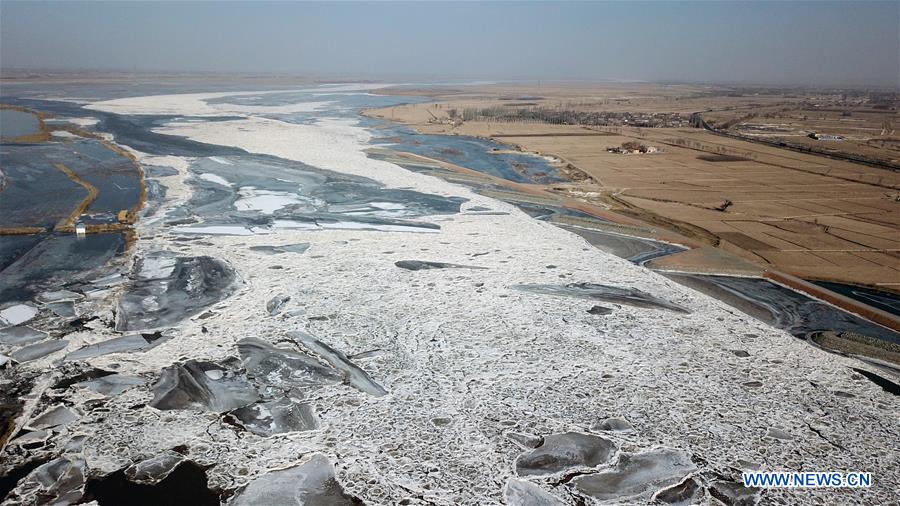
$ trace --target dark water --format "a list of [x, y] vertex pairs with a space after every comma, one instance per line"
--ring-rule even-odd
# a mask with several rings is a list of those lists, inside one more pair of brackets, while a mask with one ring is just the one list
[[87, 190], [55, 165], [62, 164], [83, 180], [97, 188], [97, 197], [86, 210], [87, 214], [102, 213], [113, 216], [120, 210], [136, 208], [140, 204], [141, 188], [141, 178], [139, 170], [129, 159], [110, 149], [101, 142], [93, 139], [85, 139], [72, 142], [47, 142], [36, 144], [4, 146], [0, 156], [6, 176], [6, 187], [0, 190], [0, 227], [25, 226], [52, 226], [75, 210], [87, 194]]
[[[24, 252], [0, 271], [0, 303], [11, 301], [27, 301], [32, 299], [36, 293], [49, 289], [57, 290], [82, 281], [102, 267], [111, 259], [125, 251], [126, 239], [124, 233], [111, 233], [107, 234], [90, 234], [82, 239], [72, 234], [43, 234], [39, 236], [30, 236], [26, 239], [20, 236], [0, 236], [0, 252], [17, 251]], [[26, 250], [27, 244], [34, 242], [33, 246]]]
[[[555, 216], [577, 218], [587, 219], [597, 221], [608, 221], [584, 212], [574, 209], [546, 204], [540, 204], [510, 200], [505, 201], [516, 206], [521, 210], [533, 218], [540, 220], [550, 220]], [[502, 197], [498, 197], [502, 201]]]
[[106, 476], [91, 479], [87, 482], [85, 492], [87, 499], [95, 500], [100, 504], [127, 504], [135, 506], [153, 506], [161, 504], [171, 504], [175, 497], [180, 502], [197, 506], [218, 506], [221, 502], [219, 496], [208, 488], [207, 482], [206, 469], [190, 461], [185, 461], [173, 469], [165, 478], [154, 484], [137, 483], [128, 479], [123, 469]]
[[[0, 146], [0, 164], [4, 170], [0, 187], [0, 227], [37, 227], [50, 230], [71, 215], [88, 195], [88, 190], [55, 165], [62, 164], [79, 177], [99, 190], [98, 196], [87, 209], [87, 221], [112, 222], [118, 210], [135, 208], [140, 202], [140, 172], [131, 161], [93, 138], [65, 142], [46, 142]], [[81, 239], [74, 234], [44, 233], [24, 236], [10, 235], [0, 236], [0, 302], [28, 301], [41, 291], [75, 285], [93, 275], [106, 274], [102, 267], [125, 250], [126, 238], [123, 233], [93, 234]], [[74, 116], [87, 116], [77, 104], [19, 99], [8, 96], [11, 88], [4, 86], [4, 101], [18, 103], [38, 110]]]
[[490, 140], [466, 136], [442, 135], [421, 135], [406, 127], [393, 127], [382, 130], [383, 137], [374, 139], [372, 144], [386, 144], [394, 150], [408, 152], [458, 165], [480, 172], [515, 182], [524, 183], [545, 184], [566, 181], [552, 165], [549, 161], [541, 157], [525, 153], [510, 153], [510, 147]]
[[132, 161], [95, 140], [82, 140], [66, 145], [73, 152], [58, 161], [63, 162], [81, 178], [96, 187], [99, 193], [97, 197], [88, 209], [88, 213], [109, 213], [114, 214], [121, 210], [135, 209], [140, 205], [141, 191], [141, 175], [138, 168]]
[[156, 133], [152, 129], [174, 120], [178, 120], [181, 116], [126, 116], [88, 111], [90, 115], [101, 119], [96, 129], [111, 133], [114, 137], [116, 143], [126, 145], [144, 153], [163, 156], [167, 155], [193, 157], [245, 154], [241, 149], [202, 143], [176, 136]]
[[900, 317], [900, 296], [888, 292], [846, 284], [820, 281], [812, 281], [813, 283], [845, 296], [854, 299], [870, 306], [887, 312]]
[[[533, 218], [544, 221], [549, 221], [556, 217], [580, 218], [595, 221], [609, 221], [578, 210], [545, 203], [529, 202], [516, 198], [519, 194], [510, 192], [508, 188], [492, 183], [481, 180], [465, 179], [458, 179], [454, 171], [423, 165], [418, 165], [400, 160], [396, 160], [392, 156], [375, 152], [367, 155], [374, 159], [387, 160], [410, 171], [435, 176], [460, 185], [468, 187], [477, 193], [514, 205]], [[477, 214], [482, 213], [491, 214], [497, 212], [490, 209], [478, 209], [470, 208], [468, 212]]]
[[655, 240], [577, 227], [562, 226], [567, 230], [583, 237], [596, 248], [626, 259], [638, 265], [642, 265], [651, 260], [687, 250], [683, 247]]
[[[112, 134], [116, 143], [126, 145], [139, 151], [153, 155], [196, 156], [210, 156], [246, 153], [240, 149], [201, 143], [176, 136], [156, 133], [151, 130], [164, 125], [169, 122], [188, 118], [184, 116], [172, 115], [140, 115], [128, 116], [84, 109], [81, 105], [68, 102], [27, 98], [5, 97], [5, 102], [23, 106], [61, 116], [78, 117], [90, 116], [98, 119], [99, 123], [91, 129]], [[232, 117], [222, 116], [219, 120], [235, 119]]]
[[0, 274], [10, 265], [32, 248], [46, 238], [43, 235], [37, 234], [31, 235], [16, 235], [0, 236]]
[[36, 115], [30, 113], [16, 110], [0, 109], [0, 137], [11, 138], [39, 133], [39, 121]]
[[458, 213], [465, 199], [427, 194], [410, 190], [390, 189], [373, 180], [315, 168], [301, 163], [261, 155], [241, 155], [197, 160], [190, 169], [198, 176], [217, 176], [219, 183], [195, 176], [191, 181], [196, 191], [184, 210], [204, 225], [235, 225], [244, 227], [327, 228], [362, 228], [395, 227], [437, 229], [436, 225], [414, 220], [428, 216]]
[[708, 275], [662, 273], [675, 281], [708, 294], [748, 314], [798, 337], [806, 337], [813, 333], [822, 331], [851, 332], [893, 343], [900, 343], [900, 334], [874, 323], [798, 292], [763, 279]]
[[20, 145], [3, 145], [0, 149], [4, 184], [0, 186], [0, 227], [52, 227], [69, 216], [88, 194], [87, 190], [68, 177], [65, 173], [52, 165], [58, 160], [67, 158], [74, 151], [64, 145], [55, 143]]

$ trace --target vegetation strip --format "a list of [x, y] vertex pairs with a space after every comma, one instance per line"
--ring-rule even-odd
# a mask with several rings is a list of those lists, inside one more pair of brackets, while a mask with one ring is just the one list
[[68, 176], [73, 181], [83, 187], [88, 191], [88, 195], [84, 198], [79, 206], [75, 208], [68, 218], [55, 227], [55, 231], [63, 231], [70, 232], [74, 230], [75, 223], [81, 215], [85, 213], [88, 208], [96, 199], [99, 193], [96, 187], [76, 174], [75, 172], [61, 163], [55, 163], [54, 166]]

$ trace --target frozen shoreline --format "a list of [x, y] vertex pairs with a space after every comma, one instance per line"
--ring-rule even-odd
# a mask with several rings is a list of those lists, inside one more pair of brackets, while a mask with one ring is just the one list
[[[229, 104], [220, 103], [210, 104], [208, 100], [226, 97], [254, 97], [260, 95], [270, 95], [282, 93], [311, 93], [324, 91], [320, 88], [299, 88], [258, 92], [224, 92], [158, 95], [146, 97], [130, 97], [91, 103], [85, 106], [85, 110], [95, 110], [112, 113], [134, 115], [178, 115], [203, 117], [248, 114], [283, 113], [310, 112], [322, 109], [331, 102], [306, 102], [285, 106], [264, 106]], [[377, 89], [389, 85], [381, 84], [379, 85], [345, 85], [328, 87], [325, 91], [337, 93]]]
[[[268, 436], [237, 432], [215, 413], [130, 407], [150, 402], [150, 390], [136, 387], [106, 401], [107, 414], [86, 416], [68, 429], [87, 436], [83, 457], [90, 469], [108, 473], [179, 445], [189, 446], [189, 459], [207, 466], [211, 486], [232, 491], [271, 471], [306, 460], [297, 456], [324, 452], [335, 461], [337, 477], [347, 492], [373, 504], [394, 503], [414, 495], [439, 504], [498, 504], [503, 498], [502, 483], [516, 479], [515, 461], [524, 450], [512, 441], [512, 432], [542, 437], [571, 431], [603, 434], [622, 452], [648, 452], [660, 446], [689, 452], [704, 472], [734, 478], [736, 472], [756, 466], [769, 470], [867, 470], [882, 478], [882, 484], [855, 495], [830, 490], [770, 491], [767, 498], [807, 504], [818, 500], [865, 503], [889, 501], [891, 479], [900, 476], [897, 462], [872, 456], [900, 438], [896, 424], [897, 400], [850, 370], [856, 362], [810, 348], [789, 335], [736, 312], [724, 304], [593, 247], [577, 235], [529, 217], [514, 206], [475, 194], [470, 190], [365, 156], [371, 134], [352, 120], [323, 118], [306, 125], [251, 116], [275, 110], [244, 107], [244, 120], [171, 123], [158, 132], [302, 162], [322, 169], [375, 179], [388, 186], [468, 199], [460, 213], [429, 218], [441, 226], [439, 233], [277, 229], [266, 235], [207, 235], [200, 241], [175, 241], [181, 234], [162, 225], [158, 217], [138, 222], [137, 256], [161, 249], [222, 260], [244, 279], [236, 294], [208, 308], [212, 316], [184, 320], [169, 340], [142, 353], [107, 355], [87, 360], [97, 368], [117, 367], [119, 373], [155, 378], [163, 368], [191, 359], [218, 362], [237, 356], [236, 342], [251, 336], [275, 344], [294, 330], [305, 330], [346, 356], [369, 354], [355, 363], [389, 392], [377, 398], [343, 384], [316, 393], [315, 408], [322, 425], [316, 430]], [[589, 314], [592, 301], [517, 291], [513, 285], [581, 282], [635, 288], [691, 310], [687, 315], [617, 304], [608, 315]], [[124, 114], [220, 115], [201, 100], [239, 93], [134, 98], [96, 103], [89, 107]], [[189, 158], [139, 156], [142, 163], [174, 167], [179, 174], [160, 179], [170, 191], [157, 216], [182, 204], [190, 197]], [[424, 260], [487, 268], [409, 271], [396, 267], [397, 260]], [[524, 479], [567, 502], [574, 491], [549, 476]], [[272, 257], [250, 249], [257, 246], [310, 243], [306, 253]], [[595, 428], [606, 418], [626, 419], [635, 430], [623, 433]], [[265, 302], [280, 294], [291, 297], [279, 314], [269, 315]], [[473, 206], [509, 214], [466, 214]], [[76, 403], [93, 397], [83, 392]]]

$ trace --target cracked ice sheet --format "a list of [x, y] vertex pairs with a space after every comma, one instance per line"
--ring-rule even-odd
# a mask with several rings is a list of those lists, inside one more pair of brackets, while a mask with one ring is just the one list
[[[514, 461], [522, 451], [504, 436], [511, 431], [540, 435], [585, 430], [600, 419], [619, 416], [635, 426], [627, 441], [634, 452], [660, 445], [683, 449], [702, 458], [710, 469], [724, 472], [746, 461], [772, 469], [865, 469], [879, 476], [900, 477], [897, 459], [873, 458], [873, 448], [890, 449], [898, 437], [896, 399], [847, 370], [853, 361], [823, 352], [640, 267], [590, 247], [583, 239], [469, 190], [366, 157], [362, 151], [370, 134], [350, 120], [321, 120], [306, 126], [252, 117], [247, 120], [179, 125], [163, 131], [300, 161], [322, 168], [370, 177], [390, 186], [471, 199], [463, 207], [483, 206], [509, 215], [441, 215], [439, 234], [377, 233], [355, 230], [277, 230], [266, 236], [216, 236], [176, 246], [182, 255], [209, 255], [228, 262], [248, 282], [235, 295], [211, 308], [212, 317], [184, 320], [172, 339], [121, 364], [120, 373], [150, 377], [177, 357], [218, 362], [236, 356], [236, 341], [252, 335], [274, 342], [303, 326], [328, 345], [348, 356], [377, 349], [381, 353], [355, 363], [391, 394], [375, 398], [343, 384], [316, 391], [314, 403], [322, 425], [315, 430], [266, 438], [236, 432], [212, 413], [128, 409], [151, 398], [146, 387], [131, 388], [108, 402], [109, 414], [94, 422], [74, 422], [68, 427], [89, 435], [85, 452], [90, 468], [110, 472], [184, 443], [189, 458], [208, 466], [211, 485], [234, 490], [273, 470], [293, 467], [314, 451], [337, 455], [335, 473], [347, 492], [371, 504], [396, 503], [411, 495], [442, 504], [499, 504], [503, 499], [502, 484], [515, 477]], [[689, 308], [693, 314], [683, 315], [625, 306], [600, 319], [587, 313], [592, 301], [541, 296], [511, 289], [514, 284], [590, 282], [638, 289]], [[498, 253], [477, 258], [482, 270], [431, 270], [410, 272], [393, 264], [403, 258], [472, 265], [472, 254], [490, 250]], [[310, 252], [287, 259], [257, 256], [248, 248], [273, 244], [309, 242]], [[767, 498], [792, 503], [828, 502], [833, 491], [771, 491]], [[841, 502], [880, 503], [892, 498], [887, 479], [883, 485], [841, 496]], [[289, 296], [298, 313], [268, 317], [264, 303], [278, 292]], [[174, 247], [166, 234], [140, 234], [139, 252]], [[807, 427], [810, 418], [826, 423], [818, 429], [845, 447], [837, 451]], [[772, 425], [795, 436], [787, 442], [764, 437]], [[155, 97], [132, 99], [135, 107], [153, 110]], [[856, 395], [852, 398], [832, 396], [834, 387]], [[762, 381], [764, 388], [743, 388], [747, 381]], [[750, 357], [736, 357], [730, 350], [740, 346]], [[558, 487], [549, 491], [561, 499], [568, 495]], [[100, 366], [113, 359], [98, 357], [92, 364]]]
[[368, 158], [364, 151], [372, 137], [370, 132], [358, 126], [358, 120], [351, 118], [321, 118], [310, 124], [295, 124], [267, 118], [252, 117], [245, 119], [204, 123], [188, 122], [172, 122], [153, 131], [160, 133], [182, 136], [196, 141], [238, 147], [255, 154], [268, 154], [305, 163], [318, 168], [376, 179], [390, 187], [410, 187], [419, 191], [430, 191], [424, 188], [447, 190], [447, 186], [427, 184], [424, 179], [428, 176], [410, 178], [410, 172], [392, 163]]
[[[185, 115], [203, 117], [242, 114], [252, 114], [312, 112], [326, 107], [331, 102], [305, 102], [284, 106], [261, 106], [223, 103], [207, 103], [206, 100], [228, 97], [250, 96], [308, 91], [323, 91], [319, 89], [310, 89], [294, 89], [247, 92], [230, 92], [175, 94], [123, 98], [97, 102], [87, 105], [85, 109], [121, 114], [140, 115]], [[348, 92], [369, 90], [387, 86], [385, 83], [378, 85], [349, 85], [337, 87], [329, 87], [327, 91], [344, 91]]]

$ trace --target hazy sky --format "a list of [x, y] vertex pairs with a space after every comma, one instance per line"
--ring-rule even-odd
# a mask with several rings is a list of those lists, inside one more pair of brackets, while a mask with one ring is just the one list
[[769, 82], [814, 85], [845, 84], [900, 85], [900, 2], [802, 2], [518, 3], [296, 3], [72, 2], [58, 3], [1, 1], [0, 11], [0, 65], [4, 67], [204, 71], [270, 72], [324, 76], [388, 78], [396, 76], [501, 79], [606, 79]]

